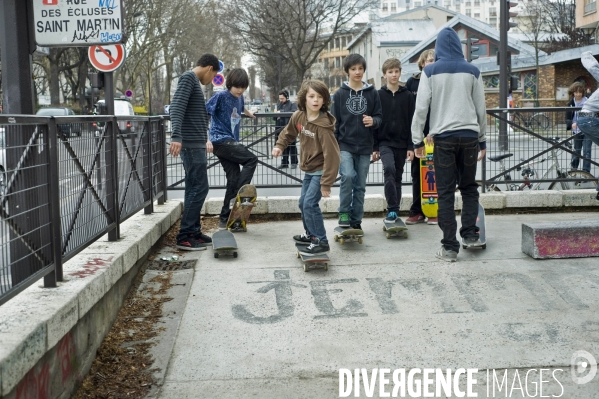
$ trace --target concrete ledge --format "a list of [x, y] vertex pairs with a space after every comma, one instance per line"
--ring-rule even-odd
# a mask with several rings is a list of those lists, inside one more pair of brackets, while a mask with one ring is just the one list
[[576, 207], [585, 206], [583, 207], [593, 206], [597, 205], [596, 194], [598, 193], [594, 190], [590, 190], [574, 190], [562, 191], [563, 195], [563, 205], [566, 207]]
[[82, 378], [90, 367], [97, 348], [112, 324], [139, 266], [148, 254], [151, 248], [181, 215], [182, 202], [174, 200], [162, 205], [155, 205], [155, 214], [144, 215], [143, 210], [121, 224], [121, 241], [109, 242], [105, 236], [68, 261], [63, 265], [64, 279], [57, 288], [43, 288], [41, 280], [0, 307], [0, 397], [14, 397], [19, 391], [22, 397], [28, 397], [28, 391], [44, 397], [69, 397], [78, 377]]
[[586, 257], [599, 256], [599, 220], [585, 220], [583, 221], [572, 221], [536, 223], [522, 224], [522, 252], [536, 259]]
[[559, 191], [541, 190], [543, 191], [512, 191], [504, 192], [506, 203], [506, 208], [522, 208], [563, 207], [563, 193]]

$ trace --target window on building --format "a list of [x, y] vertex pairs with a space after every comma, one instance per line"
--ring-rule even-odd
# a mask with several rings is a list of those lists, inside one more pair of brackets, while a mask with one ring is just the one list
[[584, 14], [595, 12], [597, 8], [596, 7], [596, 0], [585, 0], [584, 3]]
[[445, 9], [446, 8], [449, 8], [451, 5], [451, 1], [448, 1], [446, 0], [444, 4]]
[[489, 10], [489, 16], [492, 17], [497, 17], [497, 12], [496, 7], [490, 7]]
[[536, 71], [529, 71], [523, 73], [523, 98], [528, 99], [532, 99], [536, 98], [537, 89], [536, 82]]
[[474, 18], [476, 19], [480, 18], [480, 12], [475, 12], [474, 14]]
[[497, 25], [497, 18], [490, 18], [489, 20], [489, 24], [494, 27], [498, 26]]
[[480, 0], [474, 0], [474, 6], [480, 6]]
[[343, 48], [345, 48], [347, 43], [346, 42], [346, 37], [342, 37], [341, 42], [342, 49]]
[[470, 7], [472, 5], [470, 0], [466, 0], [468, 1], [465, 1], [465, 6]]
[[499, 87], [499, 75], [491, 75], [489, 76], [483, 76], [483, 84], [485, 89], [498, 89]]
[[397, 11], [397, 4], [395, 3], [391, 3], [391, 7], [390, 9], [392, 13], [398, 12]]
[[340, 40], [341, 39], [337, 38], [335, 40], [335, 48], [338, 49], [340, 48]]
[[466, 9], [466, 16], [471, 17], [471, 11], [470, 9]]
[[382, 11], [384, 12], [388, 12], [388, 3], [383, 3], [382, 6]]
[[421, 1], [416, 1], [414, 4], [415, 7], [420, 7], [422, 5]]

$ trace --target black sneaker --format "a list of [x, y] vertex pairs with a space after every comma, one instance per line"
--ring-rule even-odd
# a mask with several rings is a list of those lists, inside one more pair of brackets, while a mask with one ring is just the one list
[[362, 230], [361, 223], [354, 223], [356, 224], [352, 224], [351, 227], [353, 229]]
[[206, 250], [206, 246], [205, 244], [201, 244], [193, 238], [191, 237], [187, 237], [181, 239], [177, 241], [177, 248], [182, 250], [191, 251], [197, 251]]
[[292, 236], [295, 241], [296, 242], [301, 243], [310, 244], [312, 240], [311, 241], [311, 236], [306, 232], [299, 235]]
[[301, 253], [305, 255], [312, 255], [324, 253], [329, 251], [330, 247], [328, 243], [327, 242], [323, 242], [316, 238], [314, 238], [311, 244], [304, 249], [300, 250], [300, 254]]
[[220, 230], [226, 230], [227, 228], [227, 224], [228, 220], [219, 219], [218, 228]]
[[208, 246], [212, 245], [212, 238], [204, 234], [200, 231], [201, 232], [196, 233], [193, 238], [201, 245]]
[[283, 169], [288, 168], [288, 165], [287, 164], [283, 164], [279, 166], [278, 169]]
[[296, 164], [292, 164], [291, 167], [291, 169], [295, 169], [299, 166]]
[[596, 196], [596, 200], [599, 201], [599, 191], [598, 191]]

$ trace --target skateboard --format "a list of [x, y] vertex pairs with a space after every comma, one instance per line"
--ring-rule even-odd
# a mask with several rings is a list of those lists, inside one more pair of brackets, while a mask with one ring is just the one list
[[246, 232], [247, 229], [246, 225], [249, 219], [252, 210], [256, 202], [257, 194], [256, 187], [250, 184], [246, 184], [241, 187], [236, 197], [236, 200], [230, 213], [227, 223], [228, 230], [234, 232], [242, 231]]
[[405, 238], [409, 237], [408, 236], [408, 229], [404, 222], [398, 217], [394, 222], [387, 221], [386, 219], [383, 219], [384, 224], [383, 229], [386, 233], [386, 238], [388, 239], [394, 236]]
[[334, 241], [339, 242], [342, 246], [346, 241], [349, 242], [354, 241], [358, 241], [359, 245], [363, 243], [363, 238], [364, 234], [363, 230], [349, 228], [338, 226], [334, 230], [337, 234], [334, 235]]
[[420, 163], [421, 202], [421, 207], [423, 212], [426, 217], [436, 218], [438, 211], [438, 197], [436, 185], [436, 178], [433, 159], [434, 145], [425, 143], [425, 156], [419, 159]]
[[238, 249], [236, 241], [233, 234], [227, 230], [221, 230], [214, 233], [212, 237], [213, 242], [212, 242], [214, 254], [214, 258], [219, 258], [220, 254], [227, 255], [231, 255], [235, 258], [239, 257], [238, 256], [237, 249]]
[[328, 263], [330, 259], [326, 253], [310, 255], [301, 253], [300, 251], [306, 248], [309, 244], [296, 243], [295, 245], [297, 250], [297, 258], [301, 258], [301, 259], [304, 264], [304, 271], [307, 272], [311, 269], [318, 268], [324, 268], [325, 271], [328, 270]]
[[479, 203], [478, 213], [476, 221], [476, 225], [479, 229], [478, 234], [479, 234], [479, 238], [482, 244], [480, 245], [469, 245], [465, 244], [462, 237], [462, 244], [464, 249], [473, 248], [477, 248], [486, 249], [486, 239], [485, 218], [485, 214], [484, 207]]

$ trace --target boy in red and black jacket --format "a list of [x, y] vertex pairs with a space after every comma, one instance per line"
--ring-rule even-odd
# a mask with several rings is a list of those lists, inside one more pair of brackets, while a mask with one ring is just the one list
[[412, 93], [405, 87], [399, 86], [399, 78], [401, 74], [401, 62], [394, 57], [384, 62], [382, 68], [383, 75], [388, 83], [378, 91], [382, 107], [382, 123], [374, 132], [374, 144], [373, 161], [381, 159], [383, 164], [384, 178], [384, 190], [387, 203], [387, 220], [393, 222], [398, 218], [399, 208], [402, 192], [402, 177], [406, 160], [411, 162], [415, 156], [411, 136], [411, 128], [415, 107], [415, 99]]

